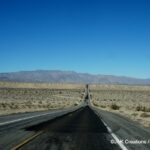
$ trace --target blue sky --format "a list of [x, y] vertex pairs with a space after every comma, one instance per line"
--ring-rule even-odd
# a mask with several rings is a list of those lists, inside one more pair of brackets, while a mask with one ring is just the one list
[[66, 70], [73, 70], [79, 72], [86, 72], [96, 74], [106, 74], [121, 75], [142, 78], [150, 78], [150, 8], [150, 4], [149, 0], [71, 0], [1, 0], [0, 3], [0, 72], [8, 72], [24, 70], [31, 70], [42, 69], [51, 70], [55, 69]]

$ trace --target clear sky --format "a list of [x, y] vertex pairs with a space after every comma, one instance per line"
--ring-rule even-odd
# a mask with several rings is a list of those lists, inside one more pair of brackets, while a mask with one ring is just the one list
[[120, 75], [143, 78], [150, 78], [150, 0], [0, 0], [0, 72], [8, 72], [24, 70], [31, 70], [42, 69], [51, 70], [55, 69], [59, 70], [73, 70], [79, 72], [86, 72], [96, 74], [105, 74]]

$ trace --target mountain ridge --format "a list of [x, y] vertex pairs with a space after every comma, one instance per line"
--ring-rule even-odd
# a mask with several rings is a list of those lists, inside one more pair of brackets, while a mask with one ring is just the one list
[[12, 72], [0, 73], [0, 81], [21, 82], [46, 83], [85, 83], [104, 84], [125, 84], [146, 85], [150, 85], [150, 79], [140, 79], [132, 77], [122, 76], [108, 75], [96, 74], [84, 73], [80, 73], [73, 71], [52, 70], [51, 70], [35, 70], [31, 71], [24, 71]]

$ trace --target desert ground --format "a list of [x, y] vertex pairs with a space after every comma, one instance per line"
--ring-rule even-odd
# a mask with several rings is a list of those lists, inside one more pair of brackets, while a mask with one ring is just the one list
[[92, 95], [92, 104], [100, 109], [116, 113], [131, 119], [135, 121], [137, 121], [141, 124], [145, 126], [150, 127], [150, 86], [138, 86], [120, 85], [91, 85], [90, 88]]
[[61, 109], [78, 105], [83, 101], [84, 85], [70, 84], [46, 84], [20, 83], [0, 82], [0, 115], [3, 115], [15, 113], [28, 112], [38, 111], [54, 109]]

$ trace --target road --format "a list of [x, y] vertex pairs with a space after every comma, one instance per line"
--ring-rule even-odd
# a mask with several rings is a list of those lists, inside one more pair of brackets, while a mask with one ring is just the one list
[[37, 133], [41, 133], [41, 135], [22, 147], [21, 150], [36, 150], [67, 150], [108, 150], [117, 150], [121, 149], [116, 145], [113, 145], [109, 142], [112, 138], [108, 132], [107, 129], [102, 122], [94, 112], [87, 106], [85, 107], [80, 109], [72, 113], [60, 118], [51, 121], [51, 120], [37, 125], [26, 128], [27, 131], [33, 131]]
[[[47, 111], [12, 115], [2, 116], [0, 118], [0, 150], [62, 150], [124, 150], [150, 150], [150, 128], [144, 128], [136, 123], [126, 118], [116, 114], [98, 109], [90, 105], [90, 100], [89, 92], [87, 92], [87, 97], [85, 94], [85, 100], [86, 104], [75, 107], [62, 110]], [[130, 144], [126, 142], [137, 141], [145, 141], [148, 143], [137, 144], [139, 143]]]
[[[73, 110], [68, 110], [62, 113], [58, 115], [58, 111], [51, 113], [49, 111], [49, 115], [44, 115], [44, 119], [42, 121], [42, 116], [37, 117], [28, 119], [23, 119], [22, 121], [18, 121], [13, 123], [10, 123], [5, 125], [1, 125], [0, 142], [0, 149], [5, 150], [14, 150], [18, 149], [27, 150], [55, 150], [93, 150], [107, 150], [120, 150], [119, 145], [113, 145], [109, 142], [112, 138], [110, 134], [108, 133], [107, 129], [99, 118], [87, 105], [83, 107], [77, 108]], [[54, 118], [54, 114], [56, 115]]]

